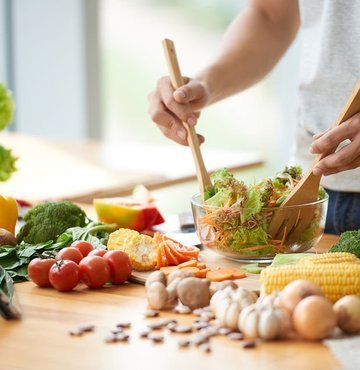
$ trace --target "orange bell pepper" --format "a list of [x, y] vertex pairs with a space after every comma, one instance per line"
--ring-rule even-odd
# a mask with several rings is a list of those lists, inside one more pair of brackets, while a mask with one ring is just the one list
[[17, 221], [18, 215], [18, 209], [17, 202], [11, 197], [7, 197], [0, 195], [0, 228], [3, 228], [7, 230], [13, 234], [15, 234], [15, 226]]

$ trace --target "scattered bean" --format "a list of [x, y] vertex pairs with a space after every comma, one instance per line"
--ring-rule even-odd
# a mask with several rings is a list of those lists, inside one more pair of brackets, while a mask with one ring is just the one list
[[93, 324], [81, 324], [78, 328], [80, 331], [85, 332], [90, 332], [94, 331], [95, 327]]
[[174, 311], [179, 314], [190, 314], [192, 311], [189, 307], [181, 304], [177, 304], [179, 305], [175, 306]]
[[256, 342], [254, 341], [246, 341], [248, 342], [244, 342], [242, 345], [242, 346], [244, 349], [255, 348], [256, 346]]
[[148, 340], [149, 339], [154, 343], [160, 343], [164, 341], [164, 339], [163, 335], [152, 333], [151, 332], [148, 336]]
[[111, 333], [116, 334], [122, 333], [124, 330], [122, 327], [118, 327], [116, 328], [111, 330]]
[[126, 329], [131, 328], [131, 323], [129, 322], [122, 322], [124, 323], [120, 323], [116, 324], [116, 327]]
[[129, 339], [130, 338], [128, 334], [122, 332], [116, 334], [112, 333], [108, 335], [105, 337], [105, 341], [108, 343], [123, 342], [127, 342]]
[[151, 323], [146, 326], [151, 330], [160, 330], [165, 326], [160, 322], [153, 322], [155, 323]]
[[193, 337], [191, 341], [195, 346], [199, 346], [209, 341], [209, 337], [205, 335], [198, 334], [194, 336]]
[[194, 309], [192, 312], [194, 315], [199, 316], [203, 313], [205, 312], [203, 308], [196, 308], [198, 309]]
[[147, 318], [151, 318], [158, 317], [160, 314], [160, 312], [155, 310], [147, 310], [146, 312], [145, 310], [144, 316]]
[[224, 327], [220, 327], [218, 330], [218, 333], [221, 335], [227, 335], [231, 333], [232, 333], [232, 329]]
[[215, 318], [214, 314], [211, 312], [204, 312], [200, 314], [200, 316], [201, 320], [206, 321], [210, 321]]
[[192, 327], [187, 325], [181, 325], [180, 327], [180, 325], [176, 327], [175, 330], [176, 333], [191, 333], [192, 331]]
[[243, 340], [244, 339], [244, 335], [242, 333], [234, 332], [230, 332], [227, 336], [230, 340], [237, 341]]
[[209, 327], [209, 323], [208, 322], [198, 321], [199, 322], [194, 322], [193, 327], [196, 330], [201, 330], [201, 329]]
[[140, 338], [147, 338], [151, 332], [151, 330], [147, 329], [143, 330], [139, 333]]
[[215, 336], [219, 334], [218, 332], [218, 328], [213, 326], [208, 326], [208, 327], [201, 329], [200, 329], [199, 333], [206, 336], [211, 337]]
[[178, 347], [183, 348], [188, 348], [190, 346], [191, 342], [190, 340], [182, 339], [183, 340], [179, 340], [178, 343]]
[[74, 329], [70, 329], [69, 332], [69, 334], [72, 336], [81, 336], [85, 333], [77, 328]]
[[212, 351], [210, 346], [209, 343], [204, 343], [202, 344], [201, 344], [199, 348], [204, 352], [206, 353], [210, 353]]
[[177, 323], [172, 322], [170, 323], [166, 326], [168, 330], [170, 330], [172, 332], [176, 332], [177, 324]]

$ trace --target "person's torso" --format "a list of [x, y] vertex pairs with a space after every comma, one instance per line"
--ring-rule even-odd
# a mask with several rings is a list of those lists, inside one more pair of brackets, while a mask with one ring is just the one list
[[[333, 125], [351, 93], [356, 83], [360, 78], [360, 1], [352, 0], [299, 0], [301, 23], [300, 35], [302, 44], [299, 89], [299, 107], [298, 126], [299, 134], [297, 140], [297, 157], [302, 164], [309, 166], [313, 158], [308, 152], [312, 139], [312, 135], [325, 130]], [[323, 184], [334, 190], [360, 191], [360, 169], [358, 169], [323, 178]]]

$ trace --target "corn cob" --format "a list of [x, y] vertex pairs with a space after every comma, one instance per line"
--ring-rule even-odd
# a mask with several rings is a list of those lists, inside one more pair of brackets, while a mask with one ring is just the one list
[[150, 236], [141, 234], [136, 231], [128, 229], [120, 229], [110, 234], [107, 246], [108, 250], [121, 250], [127, 254], [134, 270], [141, 271], [147, 271], [155, 268], [157, 259], [157, 246], [153, 242], [153, 240]]
[[297, 264], [301, 265], [308, 264], [317, 265], [321, 264], [338, 263], [342, 263], [351, 262], [360, 263], [360, 259], [355, 256], [354, 254], [345, 252], [337, 252], [333, 253], [330, 253], [316, 254], [312, 256], [307, 256], [300, 259], [297, 263]]
[[346, 295], [353, 294], [360, 295], [360, 264], [351, 262], [343, 263], [326, 263], [314, 265], [312, 264], [299, 264], [288, 266], [266, 267], [261, 273], [260, 280], [262, 284], [262, 293], [269, 294], [274, 291], [281, 290], [289, 283], [294, 280], [303, 279], [311, 281], [319, 285], [328, 299], [333, 302]]

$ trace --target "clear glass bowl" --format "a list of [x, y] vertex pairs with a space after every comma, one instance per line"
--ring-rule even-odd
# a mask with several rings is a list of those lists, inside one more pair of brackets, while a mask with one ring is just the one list
[[[209, 206], [202, 203], [200, 194], [196, 194], [192, 198], [191, 202], [193, 215], [198, 236], [202, 244], [206, 247], [220, 254], [232, 259], [248, 262], [262, 262], [271, 261], [274, 256], [279, 253], [301, 253], [315, 246], [323, 235], [326, 217], [328, 201], [328, 194], [324, 199], [311, 203], [295, 206], [291, 206], [264, 208], [258, 213], [253, 216], [248, 216], [253, 214], [252, 210], [240, 207], [236, 208]], [[297, 216], [302, 211], [313, 212], [314, 216], [300, 235], [290, 234], [284, 238], [274, 240], [267, 233], [268, 226], [275, 213], [279, 213], [280, 217], [282, 212], [294, 212]]]

